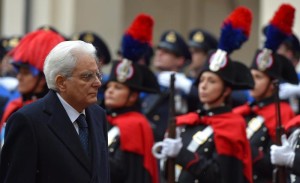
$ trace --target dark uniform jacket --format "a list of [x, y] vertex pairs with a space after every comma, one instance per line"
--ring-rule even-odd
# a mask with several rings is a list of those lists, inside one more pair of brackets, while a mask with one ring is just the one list
[[45, 97], [31, 104], [29, 104], [17, 111], [9, 118], [6, 128], [6, 139], [1, 153], [0, 168], [0, 183], [7, 183], [64, 183], [68, 182], [77, 183], [110, 183], [109, 174], [106, 119], [104, 110], [97, 105], [92, 105], [86, 109], [86, 116], [89, 128], [89, 139], [91, 158], [86, 154], [79, 140], [79, 135], [54, 91], [51, 90]]
[[[225, 107], [221, 107], [206, 111], [202, 111], [200, 114], [196, 113], [189, 113], [185, 115], [178, 116], [176, 119], [177, 126], [182, 127], [181, 135], [183, 146], [176, 158], [176, 166], [177, 182], [184, 183], [204, 182], [217, 183], [247, 183], [252, 182], [251, 177], [252, 172], [251, 165], [251, 161], [250, 146], [247, 140], [245, 130], [245, 121], [241, 116], [231, 113], [230, 108]], [[212, 129], [211, 133], [207, 133], [207, 129]]]
[[[300, 134], [299, 134], [296, 140], [295, 145], [293, 143], [295, 150], [294, 148], [295, 153], [295, 157], [292, 168], [289, 168], [289, 175], [288, 179], [289, 179], [291, 183], [300, 183]], [[285, 128], [287, 133], [290, 134], [295, 130], [300, 128], [300, 114], [293, 118], [293, 119], [289, 121]]]
[[[276, 135], [276, 109], [273, 97], [249, 104], [246, 104], [236, 108], [233, 111], [244, 116], [247, 122], [247, 136], [250, 142], [251, 146], [253, 169], [253, 178], [254, 182], [259, 183], [269, 182], [273, 180], [272, 179], [273, 166], [270, 159], [270, 146], [275, 143]], [[282, 124], [284, 127], [290, 119], [294, 117], [294, 113], [288, 103], [284, 102], [280, 102], [281, 118]]]
[[[127, 108], [121, 110], [115, 111], [111, 111], [108, 116], [109, 126], [108, 138], [109, 148], [109, 159], [111, 170], [111, 183], [158, 183], [158, 166], [156, 160], [152, 154], [151, 149], [153, 145], [154, 141], [153, 134], [151, 127], [145, 116], [133, 108]], [[118, 130], [115, 134], [114, 131], [117, 128]]]

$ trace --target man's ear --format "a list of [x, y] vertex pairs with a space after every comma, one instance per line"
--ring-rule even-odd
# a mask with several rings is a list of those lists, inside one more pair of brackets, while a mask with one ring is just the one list
[[57, 77], [56, 75], [55, 82], [57, 87], [59, 91], [65, 91], [66, 89], [66, 77], [62, 76], [63, 75], [58, 75]]

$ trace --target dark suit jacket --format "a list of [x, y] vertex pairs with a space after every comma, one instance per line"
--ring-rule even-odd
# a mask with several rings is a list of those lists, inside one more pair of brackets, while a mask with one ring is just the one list
[[109, 174], [107, 139], [106, 119], [104, 110], [97, 105], [92, 105], [86, 109], [86, 114], [89, 127], [89, 131], [91, 148], [91, 156], [90, 158], [85, 154], [76, 131], [66, 112], [55, 93], [56, 92], [50, 90], [48, 94], [43, 98], [37, 101], [24, 107], [13, 114], [7, 122], [5, 144], [2, 149], [0, 165], [0, 183], [36, 183], [110, 183]]

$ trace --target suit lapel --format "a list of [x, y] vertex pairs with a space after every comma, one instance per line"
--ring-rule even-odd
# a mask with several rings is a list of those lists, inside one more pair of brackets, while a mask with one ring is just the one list
[[89, 173], [91, 168], [91, 163], [84, 151], [81, 144], [77, 133], [64, 108], [63, 107], [55, 93], [56, 92], [50, 91], [47, 97], [45, 105], [45, 110], [46, 112], [51, 114], [48, 124], [49, 127], [53, 132], [60, 140], [78, 160], [87, 170]]

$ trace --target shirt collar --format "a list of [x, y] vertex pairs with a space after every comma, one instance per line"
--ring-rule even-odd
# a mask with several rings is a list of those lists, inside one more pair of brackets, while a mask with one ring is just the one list
[[[69, 117], [72, 123], [74, 123], [77, 118], [78, 118], [81, 113], [80, 113], [69, 104], [61, 97], [59, 93], [56, 92], [57, 95], [59, 99], [67, 113], [67, 114]], [[83, 110], [82, 114], [86, 115], [85, 114], [85, 110]]]

